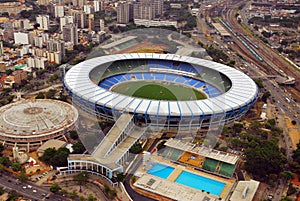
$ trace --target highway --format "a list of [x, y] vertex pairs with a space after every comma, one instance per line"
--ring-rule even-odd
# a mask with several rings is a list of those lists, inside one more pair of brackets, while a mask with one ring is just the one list
[[[238, 7], [247, 1], [240, 1], [230, 5], [223, 9], [222, 14], [223, 19], [230, 25], [234, 32], [241, 33], [245, 35], [257, 45], [259, 49], [254, 50], [265, 60], [262, 62], [260, 61], [245, 47], [243, 45], [236, 37], [232, 36], [234, 43], [229, 45], [232, 49], [242, 55], [249, 65], [247, 66], [253, 66], [258, 67], [255, 69], [245, 69], [247, 73], [247, 71], [252, 71], [252, 75], [260, 75], [261, 77], [265, 77], [269, 75], [282, 75], [287, 74], [295, 77], [296, 79], [300, 77], [300, 73], [291, 67], [287, 62], [280, 58], [276, 52], [264, 44], [258, 39], [251, 35], [245, 30], [241, 26], [237, 21], [235, 16], [237, 12]], [[298, 116], [300, 115], [300, 109], [298, 104], [292, 99], [296, 99], [299, 97], [291, 97], [291, 95], [284, 90], [284, 87], [279, 87], [278, 85], [268, 84], [267, 88], [271, 93], [274, 98], [277, 102], [277, 106], [283, 110], [287, 116], [298, 121], [299, 124]], [[243, 21], [246, 21], [245, 11], [250, 4], [246, 3], [246, 8], [242, 9], [241, 13]], [[293, 86], [298, 93], [300, 92], [300, 85], [295, 84], [297, 85]], [[260, 70], [260, 73], [256, 73], [257, 70]], [[267, 83], [271, 81], [268, 80]]]
[[0, 177], [0, 186], [3, 187], [6, 192], [10, 192], [8, 191], [14, 190], [25, 198], [30, 199], [33, 201], [38, 200], [38, 201], [42, 200], [57, 201], [63, 201], [67, 200], [67, 199], [61, 196], [54, 194], [49, 191], [49, 187], [45, 187], [39, 186], [31, 182], [20, 182], [13, 176], [4, 175], [4, 172]]

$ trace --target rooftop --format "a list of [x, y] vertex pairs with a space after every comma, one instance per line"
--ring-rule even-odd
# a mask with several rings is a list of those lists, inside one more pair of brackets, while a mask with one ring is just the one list
[[239, 158], [240, 157], [228, 153], [216, 150], [203, 146], [200, 147], [196, 146], [196, 144], [188, 142], [185, 143], [178, 139], [176, 139], [170, 138], [165, 144], [166, 146], [181, 150], [186, 151], [193, 153], [209, 158], [224, 162], [235, 165]]
[[231, 197], [231, 200], [251, 201], [252, 201], [255, 194], [258, 188], [260, 182], [253, 180], [249, 180], [251, 181], [239, 181]]
[[36, 100], [25, 100], [10, 104], [7, 105], [0, 108], [0, 134], [3, 136], [7, 136], [9, 137], [14, 136], [14, 138], [22, 137], [23, 138], [27, 136], [30, 138], [35, 135], [46, 135], [60, 131], [64, 130], [69, 126], [74, 124], [77, 120], [78, 116], [77, 110], [71, 105], [67, 103], [60, 101], [44, 99], [40, 99]]

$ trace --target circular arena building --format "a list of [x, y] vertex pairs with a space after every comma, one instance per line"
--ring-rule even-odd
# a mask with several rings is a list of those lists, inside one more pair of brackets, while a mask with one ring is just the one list
[[63, 138], [66, 132], [73, 128], [78, 118], [78, 111], [71, 105], [61, 101], [44, 99], [37, 99], [35, 100], [26, 100], [6, 105], [0, 108], [0, 142], [7, 147], [12, 147], [17, 146], [21, 150], [31, 151], [37, 149], [43, 143], [50, 139], [58, 139]]
[[168, 54], [138, 53], [133, 53], [129, 54], [121, 54], [98, 57], [83, 62], [76, 65], [67, 72], [64, 78], [64, 86], [66, 90], [73, 99], [73, 103], [89, 113], [108, 119], [113, 119], [124, 113], [132, 114], [135, 124], [143, 126], [150, 126], [164, 128], [168, 130], [172, 128], [189, 130], [194, 129], [199, 129], [206, 130], [214, 125], [219, 125], [229, 123], [238, 119], [247, 112], [250, 106], [254, 104], [258, 96], [258, 89], [253, 80], [243, 73], [225, 65], [210, 61], [191, 57]]

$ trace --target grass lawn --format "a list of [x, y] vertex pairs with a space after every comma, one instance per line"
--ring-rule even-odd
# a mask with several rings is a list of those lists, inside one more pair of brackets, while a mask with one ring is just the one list
[[192, 100], [199, 100], [207, 98], [205, 94], [190, 87], [185, 86], [172, 83], [163, 82], [143, 81], [131, 81], [129, 82], [124, 82], [115, 86], [112, 90], [114, 92], [129, 96], [137, 97], [146, 99], [163, 100], [177, 101]]

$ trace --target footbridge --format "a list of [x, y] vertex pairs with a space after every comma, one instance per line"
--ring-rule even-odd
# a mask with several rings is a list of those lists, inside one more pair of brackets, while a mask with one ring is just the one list
[[123, 166], [128, 158], [129, 154], [129, 150], [142, 136], [145, 132], [146, 128], [139, 127], [134, 124], [133, 115], [127, 113], [123, 113], [118, 119], [108, 133], [101, 142], [91, 154], [71, 154], [68, 159], [68, 172], [74, 172], [80, 170], [84, 171], [88, 170], [107, 177], [107, 178], [112, 179], [115, 173], [119, 173], [124, 171]]

